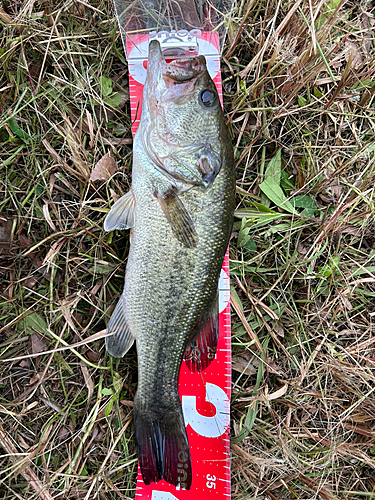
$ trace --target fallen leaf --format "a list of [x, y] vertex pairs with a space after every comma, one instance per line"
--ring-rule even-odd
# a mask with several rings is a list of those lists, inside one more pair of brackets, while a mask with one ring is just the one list
[[88, 401], [90, 401], [94, 391], [94, 384], [90, 374], [87, 367], [82, 360], [80, 363], [81, 370], [83, 374], [86, 386], [88, 390]]
[[0, 19], [5, 23], [10, 24], [14, 23], [14, 21], [4, 10], [0, 8]]
[[344, 296], [346, 295], [340, 294], [340, 297], [343, 304], [346, 310], [349, 311], [353, 310], [353, 306], [347, 297]]
[[61, 311], [66, 321], [69, 325], [72, 330], [77, 334], [76, 331], [76, 327], [73, 318], [73, 311], [76, 306], [80, 300], [82, 298], [77, 294], [70, 294], [72, 295], [68, 296], [61, 300]]
[[363, 234], [362, 233], [361, 229], [355, 227], [350, 225], [346, 225], [348, 226], [343, 226], [345, 227], [341, 229], [341, 232], [344, 233], [354, 236], [359, 237]]
[[57, 231], [55, 226], [53, 222], [49, 213], [48, 204], [49, 203], [45, 203], [42, 208], [44, 216], [48, 224], [55, 233]]
[[276, 334], [281, 337], [284, 337], [284, 329], [282, 325], [283, 324], [278, 323], [274, 323], [273, 329]]
[[117, 165], [115, 160], [112, 156], [110, 152], [109, 152], [100, 159], [96, 164], [90, 176], [90, 181], [107, 180], [116, 173], [117, 169]]
[[301, 243], [299, 242], [297, 246], [297, 250], [298, 254], [302, 255], [306, 255], [308, 251], [306, 247]]
[[38, 374], [34, 375], [34, 376], [30, 378], [29, 383], [28, 385], [32, 386], [33, 385], [38, 382], [39, 382], [40, 378], [39, 374]]
[[28, 237], [21, 234], [19, 237], [19, 242], [22, 249], [26, 249], [30, 248], [32, 244], [32, 240]]
[[111, 198], [114, 204], [120, 197], [120, 195], [118, 195], [114, 190], [110, 188], [110, 192]]
[[100, 353], [96, 352], [92, 350], [87, 350], [85, 353], [85, 355], [88, 359], [94, 363], [96, 363], [99, 361], [100, 357]]
[[57, 440], [60, 442], [64, 441], [68, 439], [70, 435], [70, 431], [65, 427], [61, 427], [57, 435]]
[[53, 265], [56, 259], [58, 254], [61, 247], [65, 241], [64, 238], [63, 240], [55, 241], [57, 242], [53, 243], [51, 247], [47, 253], [43, 261], [43, 266], [46, 265], [49, 270], [50, 265]]
[[[30, 336], [29, 341], [29, 352], [31, 351], [32, 354], [37, 354], [46, 351], [47, 347], [45, 343], [40, 335], [36, 333], [34, 333]], [[39, 356], [35, 358], [35, 364], [37, 368], [40, 362], [41, 356]]]
[[32, 289], [35, 287], [38, 282], [37, 278], [32, 276], [33, 277], [28, 278], [26, 282], [26, 287]]
[[17, 437], [17, 444], [22, 448], [25, 450], [29, 450], [30, 448], [30, 447], [25, 441], [20, 434]]
[[8, 251], [10, 249], [11, 243], [11, 239], [12, 221], [0, 216], [0, 250]]
[[251, 375], [257, 373], [257, 370], [251, 362], [244, 357], [240, 355], [238, 355], [233, 358], [232, 363], [232, 369], [242, 374]]
[[133, 401], [127, 400], [120, 400], [120, 403], [124, 405], [125, 406], [129, 407], [133, 407], [134, 404]]
[[328, 181], [329, 181], [327, 188], [328, 193], [333, 197], [333, 199], [337, 201], [339, 198], [341, 193], [341, 189], [340, 185], [339, 178], [338, 176], [334, 176], [334, 173], [332, 169], [328, 168], [323, 172], [323, 177]]
[[100, 426], [99, 425], [97, 431], [95, 434], [94, 438], [94, 442], [98, 442], [102, 441], [106, 434], [106, 430], [104, 427]]
[[33, 333], [30, 337], [29, 342], [29, 346], [32, 353], [33, 354], [37, 354], [42, 352], [46, 350], [46, 345], [41, 336], [36, 333]]
[[277, 399], [281, 397], [286, 393], [288, 386], [287, 384], [286, 384], [273, 393], [269, 394], [267, 394], [267, 400], [269, 401]]
[[334, 203], [335, 201], [333, 196], [328, 196], [324, 194], [319, 194], [319, 198], [325, 203], [330, 204]]
[[285, 377], [286, 376], [284, 371], [271, 359], [269, 359], [267, 365], [268, 371], [271, 373], [276, 374], [276, 375]]
[[359, 46], [355, 43], [349, 40], [348, 39], [345, 43], [345, 57], [346, 61], [348, 61], [352, 52], [352, 66], [353, 68], [357, 68], [363, 64], [363, 59], [360, 50]]

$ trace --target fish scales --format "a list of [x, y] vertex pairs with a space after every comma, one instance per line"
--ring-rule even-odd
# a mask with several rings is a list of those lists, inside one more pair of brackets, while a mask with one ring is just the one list
[[[185, 192], [182, 198], [185, 206], [192, 216], [197, 232], [198, 245], [192, 249], [186, 247], [175, 238], [170, 226], [153, 194], [153, 187], [151, 183], [138, 186], [137, 180], [133, 180], [133, 190], [136, 201], [136, 224], [132, 233], [132, 242], [127, 269], [124, 295], [128, 297], [129, 325], [131, 331], [136, 332], [139, 374], [137, 398], [149, 399], [154, 389], [152, 380], [160, 382], [161, 374], [165, 369], [169, 381], [173, 380], [177, 391], [178, 374], [187, 339], [197, 319], [209, 306], [214, 299], [217, 291], [218, 278], [227, 244], [227, 238], [223, 239], [223, 230], [213, 222], [223, 215], [222, 201], [215, 204], [212, 200], [221, 195], [226, 182], [224, 172], [216, 178], [212, 191], [203, 193]], [[160, 389], [154, 392], [156, 403], [160, 400]], [[165, 365], [160, 362], [165, 357]], [[137, 283], [136, 289], [132, 283]], [[196, 200], [196, 193], [200, 199]]]
[[[151, 42], [141, 122], [134, 141], [132, 183], [131, 192], [114, 205], [105, 222], [105, 229], [131, 227], [131, 242], [126, 271], [124, 292], [108, 326], [109, 333], [114, 335], [106, 340], [108, 352], [118, 357], [123, 356], [136, 338], [138, 365], [138, 386], [134, 404], [134, 417], [137, 448], [144, 483], [156, 482], [163, 478], [170, 483], [190, 489], [192, 477], [189, 449], [178, 390], [178, 376], [185, 350], [196, 342], [195, 337], [203, 338], [198, 345], [215, 350], [217, 340], [217, 323], [218, 279], [229, 239], [233, 217], [235, 184], [233, 151], [214, 85], [207, 72], [204, 59], [183, 60], [167, 65], [163, 59], [158, 42]], [[192, 369], [203, 369], [211, 360], [207, 359], [192, 362]], [[184, 463], [184, 470], [178, 469], [177, 463]]]

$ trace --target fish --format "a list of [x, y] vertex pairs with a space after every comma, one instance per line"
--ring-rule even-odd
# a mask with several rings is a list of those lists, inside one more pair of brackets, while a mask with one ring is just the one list
[[135, 340], [137, 349], [138, 383], [133, 409], [136, 444], [141, 472], [145, 485], [162, 480], [186, 490], [191, 488], [193, 476], [189, 446], [178, 388], [179, 371], [184, 358], [191, 371], [204, 371], [213, 359], [218, 339], [218, 280], [232, 229], [235, 198], [235, 170], [232, 144], [215, 85], [208, 72], [205, 58], [201, 56], [165, 61], [158, 40], [152, 40], [149, 45], [147, 72], [140, 123], [134, 138], [131, 189], [113, 205], [104, 222], [105, 231], [130, 229], [130, 246], [126, 269], [124, 289], [107, 326], [106, 349], [115, 358], [123, 358]]

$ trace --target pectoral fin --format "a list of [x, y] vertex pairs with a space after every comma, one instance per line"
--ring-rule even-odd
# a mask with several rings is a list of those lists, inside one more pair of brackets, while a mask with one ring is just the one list
[[218, 293], [208, 314], [198, 320], [197, 325], [198, 332], [194, 338], [189, 343], [185, 351], [184, 359], [188, 367], [192, 372], [205, 370], [208, 367], [215, 357], [217, 344], [219, 336], [219, 321], [218, 298]]
[[107, 332], [113, 335], [106, 337], [106, 348], [109, 354], [114, 357], [119, 358], [123, 357], [131, 347], [135, 338], [131, 332], [126, 317], [124, 305], [124, 296], [122, 295], [119, 300], [108, 324]]
[[105, 220], [104, 225], [104, 231], [111, 231], [115, 229], [123, 230], [128, 229], [134, 226], [135, 220], [135, 199], [132, 190], [131, 190], [119, 199], [112, 207]]
[[158, 193], [155, 194], [166, 217], [174, 233], [179, 241], [189, 248], [195, 247], [197, 243], [197, 236], [193, 222], [182, 202], [174, 191], [170, 189], [162, 195]]

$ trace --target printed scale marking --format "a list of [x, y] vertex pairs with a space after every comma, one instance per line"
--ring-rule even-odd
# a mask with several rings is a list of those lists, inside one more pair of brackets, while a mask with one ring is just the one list
[[[191, 456], [193, 475], [192, 487], [188, 491], [176, 488], [163, 480], [149, 485], [144, 484], [138, 467], [136, 498], [144, 500], [206, 500], [210, 498], [221, 499], [230, 499], [230, 478], [229, 441], [231, 373], [231, 343], [229, 269], [229, 259], [227, 251], [221, 272], [219, 284], [219, 337], [215, 359], [202, 373], [191, 373], [183, 360], [180, 372], [179, 389], [187, 431]], [[132, 56], [132, 52], [139, 53], [138, 46], [148, 45], [149, 36], [142, 34], [126, 38], [126, 51], [128, 55], [131, 114], [133, 135], [137, 130], [141, 115], [143, 88], [146, 72], [147, 60]], [[206, 57], [208, 70], [216, 86], [222, 104], [222, 96], [219, 41], [212, 33], [202, 32], [199, 40], [205, 45], [212, 45], [209, 56], [203, 52]], [[179, 473], [182, 483], [186, 475], [184, 467], [185, 457], [181, 457]]]

